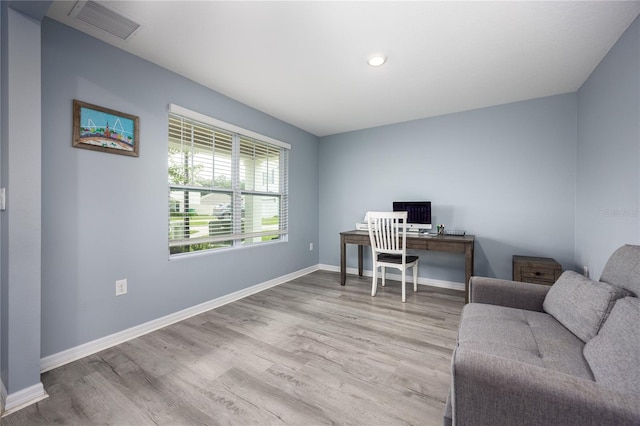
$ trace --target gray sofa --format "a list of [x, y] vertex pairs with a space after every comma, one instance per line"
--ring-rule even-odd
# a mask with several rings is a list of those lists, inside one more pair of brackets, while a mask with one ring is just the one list
[[469, 289], [470, 303], [464, 307], [459, 327], [458, 340], [452, 359], [452, 384], [444, 416], [444, 425], [519, 425], [640, 425], [640, 289], [640, 246], [624, 245], [609, 258], [599, 282], [593, 281], [572, 271], [565, 271], [552, 287], [542, 285], [472, 276]]

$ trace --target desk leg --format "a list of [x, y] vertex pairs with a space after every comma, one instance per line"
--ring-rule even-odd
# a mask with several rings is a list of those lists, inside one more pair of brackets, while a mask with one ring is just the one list
[[346, 283], [346, 247], [345, 238], [342, 234], [340, 240], [340, 262], [341, 280], [340, 282], [343, 287]]
[[358, 245], [358, 273], [361, 278], [363, 275], [363, 248], [365, 248], [361, 245]]
[[473, 243], [466, 245], [465, 250], [465, 303], [469, 303], [469, 283], [470, 279], [474, 272], [474, 247]]

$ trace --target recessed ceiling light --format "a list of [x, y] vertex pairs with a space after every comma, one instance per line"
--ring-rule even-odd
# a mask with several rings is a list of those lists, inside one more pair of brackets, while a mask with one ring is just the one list
[[387, 60], [386, 56], [379, 54], [378, 54], [371, 56], [368, 60], [368, 64], [373, 67], [378, 67], [384, 64]]

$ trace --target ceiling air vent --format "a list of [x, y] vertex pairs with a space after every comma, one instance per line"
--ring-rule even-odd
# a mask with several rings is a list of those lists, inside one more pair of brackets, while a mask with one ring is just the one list
[[69, 14], [70, 17], [77, 19], [102, 30], [114, 36], [124, 40], [133, 35], [140, 25], [122, 14], [122, 13], [111, 8], [100, 2], [91, 0], [85, 1], [82, 0], [77, 2], [73, 9]]

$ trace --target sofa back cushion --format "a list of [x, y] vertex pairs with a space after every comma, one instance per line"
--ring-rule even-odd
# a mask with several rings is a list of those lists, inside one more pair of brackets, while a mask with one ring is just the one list
[[609, 314], [615, 302], [619, 299], [630, 294], [625, 290], [606, 283], [593, 281], [586, 277], [573, 271], [565, 271], [551, 288], [547, 294], [543, 303], [543, 309], [585, 343], [595, 337]]
[[633, 293], [636, 297], [640, 297], [640, 246], [636, 245], [624, 245], [615, 251], [610, 257], [603, 270], [600, 281], [608, 283], [625, 289]]
[[603, 326], [598, 335], [586, 344], [584, 348], [584, 355], [594, 375], [596, 382], [620, 392], [640, 394], [640, 348], [640, 299], [633, 297], [627, 297], [617, 301], [607, 321]]

